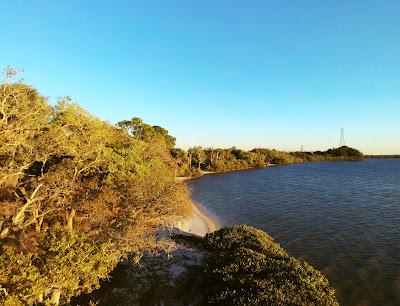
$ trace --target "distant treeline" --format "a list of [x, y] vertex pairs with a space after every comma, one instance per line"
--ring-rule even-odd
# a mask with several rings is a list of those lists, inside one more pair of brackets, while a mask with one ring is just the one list
[[400, 158], [400, 154], [396, 154], [398, 155], [365, 155], [365, 158]]
[[272, 164], [287, 164], [303, 162], [336, 161], [351, 160], [360, 160], [364, 159], [364, 155], [358, 150], [345, 146], [324, 151], [306, 152], [287, 152], [263, 148], [256, 148], [249, 151], [245, 151], [234, 147], [226, 149], [214, 148], [204, 148], [197, 146], [189, 149], [187, 152], [182, 149], [172, 149], [172, 155], [177, 163], [179, 171], [178, 176], [194, 176], [201, 175], [202, 171], [206, 171], [219, 172], [241, 170], [253, 168], [262, 168]]

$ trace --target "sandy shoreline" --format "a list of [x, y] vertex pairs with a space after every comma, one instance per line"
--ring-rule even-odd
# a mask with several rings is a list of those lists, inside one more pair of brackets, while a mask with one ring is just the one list
[[202, 207], [198, 203], [192, 202], [193, 208], [193, 214], [191, 218], [187, 220], [186, 226], [183, 230], [188, 233], [200, 236], [204, 236], [206, 234], [217, 230], [221, 228], [220, 224], [216, 218], [211, 215]]
[[[179, 226], [181, 230], [188, 233], [200, 236], [204, 236], [206, 234], [217, 230], [221, 228], [220, 222], [213, 216], [208, 212], [199, 204], [192, 201], [193, 208], [193, 212], [192, 217], [187, 220], [183, 226]], [[179, 181], [186, 181], [197, 177], [177, 177], [176, 179]], [[222, 172], [203, 171], [203, 175], [222, 173]], [[229, 172], [248, 170], [254, 169], [255, 168], [246, 169], [230, 171]], [[270, 164], [266, 167], [273, 166], [273, 164]]]
[[[213, 216], [208, 212], [199, 204], [192, 201], [193, 209], [193, 214], [191, 218], [187, 220], [184, 225], [178, 226], [181, 230], [190, 234], [198, 235], [199, 236], [203, 236], [208, 233], [215, 231], [221, 228], [220, 222]], [[176, 179], [181, 182], [193, 179], [199, 177], [177, 177]], [[218, 171], [214, 172], [210, 171], [203, 171], [203, 175], [223, 173]], [[248, 170], [254, 169], [255, 168], [246, 169], [230, 171], [229, 172]], [[266, 167], [272, 166], [274, 164], [270, 164]]]

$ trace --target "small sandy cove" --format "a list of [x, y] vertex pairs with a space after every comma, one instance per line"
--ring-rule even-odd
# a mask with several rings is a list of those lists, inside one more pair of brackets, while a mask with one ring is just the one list
[[[184, 225], [182, 223], [179, 227], [179, 229], [185, 232], [199, 236], [203, 236], [208, 233], [213, 232], [221, 228], [221, 226], [218, 220], [207, 212], [199, 203], [192, 202], [193, 208], [193, 212], [192, 217], [185, 222]], [[181, 182], [182, 182], [196, 178], [194, 177], [177, 177], [176, 179]], [[217, 173], [218, 172], [202, 171], [204, 175]]]
[[220, 229], [220, 225], [216, 218], [215, 218], [205, 211], [199, 204], [193, 202], [193, 214], [191, 218], [187, 221], [184, 231], [194, 235], [203, 236], [208, 233]]

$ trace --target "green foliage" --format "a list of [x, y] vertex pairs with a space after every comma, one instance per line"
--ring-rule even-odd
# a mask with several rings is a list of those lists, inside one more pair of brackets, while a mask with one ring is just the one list
[[[7, 305], [22, 305], [38, 303], [55, 304], [69, 301], [72, 296], [97, 288], [101, 279], [107, 278], [115, 264], [130, 253], [138, 261], [143, 252], [170, 246], [170, 242], [156, 239], [155, 233], [162, 227], [169, 227], [192, 214], [188, 192], [184, 185], [174, 180], [177, 175], [202, 175], [201, 170], [224, 171], [266, 166], [270, 163], [289, 163], [321, 158], [336, 160], [362, 158], [359, 152], [348, 147], [307, 156], [265, 149], [256, 149], [249, 152], [234, 148], [218, 149], [194, 147], [187, 152], [174, 148], [175, 140], [163, 127], [147, 125], [139, 118], [122, 121], [116, 126], [106, 123], [88, 113], [68, 97], [60, 99], [54, 107], [33, 88], [25, 84], [6, 81], [0, 85], [0, 303]], [[251, 304], [290, 301], [295, 304], [306, 300], [304, 292], [308, 292], [310, 304], [327, 301], [333, 294], [325, 279], [310, 267], [291, 258], [263, 232], [244, 227], [214, 233], [206, 237], [207, 247], [222, 256], [214, 258], [208, 265], [209, 277], [216, 285], [210, 295], [213, 302], [231, 305]], [[234, 287], [240, 284], [244, 285], [242, 289]]]
[[343, 146], [341, 147], [327, 150], [324, 155], [332, 156], [337, 157], [348, 158], [361, 159], [363, 158], [363, 154], [359, 151], [353, 148], [347, 147], [348, 146]]
[[205, 271], [205, 286], [210, 304], [226, 305], [338, 305], [333, 290], [329, 285], [328, 280], [319, 272], [305, 262], [301, 262], [290, 256], [264, 232], [248, 226], [243, 225], [231, 228], [225, 228], [205, 236], [205, 244], [211, 255], [207, 259]]
[[[89, 292], [98, 286], [100, 278], [105, 278], [115, 265], [118, 259], [115, 252], [111, 251], [114, 246], [110, 243], [94, 244], [88, 236], [73, 234], [69, 236], [63, 235], [61, 228], [59, 232], [47, 233], [41, 238], [45, 245], [41, 248], [37, 248], [36, 252], [18, 251], [7, 245], [2, 246], [0, 260], [0, 273], [2, 277], [1, 281], [7, 293], [7, 298], [17, 299], [30, 304], [34, 303], [37, 299], [39, 295], [48, 295], [55, 289], [62, 289], [65, 299], [83, 292]], [[32, 239], [31, 243], [37, 242]]]
[[303, 160], [292, 154], [287, 152], [279, 151], [272, 149], [257, 148], [252, 150], [252, 152], [259, 154], [265, 158], [271, 164], [289, 164], [298, 162], [302, 162]]
[[175, 141], [164, 128], [148, 125], [136, 117], [119, 128], [92, 116], [69, 98], [61, 98], [53, 108], [33, 87], [20, 83], [3, 82], [0, 86], [0, 292], [0, 303], [17, 304], [30, 304], [40, 302], [56, 304], [61, 300], [65, 302], [75, 295], [93, 290], [102, 278], [106, 278], [118, 261], [131, 252], [138, 260], [143, 251], [169, 247], [169, 241], [156, 239], [155, 233], [159, 228], [173, 226], [177, 221], [190, 215], [191, 211], [188, 192], [183, 185], [175, 180], [176, 167], [170, 151]]
[[240, 248], [245, 248], [270, 256], [287, 256], [286, 252], [276, 243], [273, 240], [273, 238], [263, 231], [246, 225], [229, 228], [223, 228], [215, 232], [206, 235], [205, 240], [207, 244], [207, 248], [215, 252], [223, 252]]
[[136, 138], [148, 143], [162, 143], [168, 147], [166, 148], [173, 149], [176, 139], [168, 134], [167, 130], [159, 126], [152, 126], [145, 123], [139, 118], [135, 117], [130, 120], [124, 120], [116, 124], [121, 128], [127, 131]]
[[226, 149], [204, 148], [198, 146], [189, 149], [185, 157], [183, 149], [180, 151], [179, 155], [175, 154], [172, 155], [176, 160], [178, 168], [178, 176], [196, 176], [193, 170], [196, 168], [200, 170], [216, 172], [220, 172], [242, 170], [254, 168], [263, 168], [271, 164], [278, 165], [288, 164], [302, 162], [331, 161], [352, 160], [362, 160], [364, 157], [362, 153], [355, 149], [347, 147], [343, 147], [335, 149], [330, 149], [323, 152], [319, 151], [313, 152], [286, 152], [263, 148], [257, 148], [250, 151], [241, 150], [234, 147]]
[[202, 147], [200, 146], [195, 146], [197, 147], [190, 148], [188, 151], [188, 153], [190, 161], [190, 167], [193, 163], [197, 164], [198, 169], [200, 170], [202, 165], [204, 164], [206, 157], [206, 155]]
[[394, 154], [392, 155], [365, 155], [365, 158], [381, 158], [379, 159], [385, 158], [383, 159], [389, 158], [387, 159], [394, 158], [400, 158], [400, 155], [398, 154]]

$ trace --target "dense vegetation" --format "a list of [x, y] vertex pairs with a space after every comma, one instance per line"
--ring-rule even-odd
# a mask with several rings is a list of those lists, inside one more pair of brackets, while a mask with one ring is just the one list
[[60, 300], [65, 302], [75, 295], [93, 290], [126, 254], [131, 253], [138, 260], [145, 249], [167, 248], [170, 242], [155, 239], [155, 231], [164, 226], [171, 226], [192, 212], [186, 188], [175, 180], [176, 166], [169, 152], [175, 140], [163, 129], [150, 127], [139, 120], [132, 122], [123, 122], [117, 127], [95, 118], [67, 98], [60, 99], [54, 107], [31, 86], [7, 80], [0, 85], [0, 293], [0, 304], [11, 305], [23, 305], [43, 302], [57, 304]]
[[211, 255], [206, 261], [205, 278], [208, 303], [218, 305], [283, 305], [327, 305], [338, 305], [333, 289], [329, 285], [328, 280], [319, 272], [305, 262], [301, 262], [290, 256], [268, 235], [264, 232], [248, 226], [239, 226], [231, 228], [225, 228], [213, 233], [207, 234], [205, 238], [206, 246]]
[[369, 158], [375, 158], [384, 159], [389, 158], [387, 159], [394, 158], [400, 158], [400, 154], [394, 154], [392, 155], [367, 155], [364, 157]]
[[[93, 291], [127, 255], [138, 263], [143, 254], [162, 249], [167, 250], [173, 245], [172, 241], [155, 235], [162, 228], [171, 227], [192, 214], [187, 188], [176, 180], [177, 175], [199, 175], [202, 170], [217, 171], [235, 170], [304, 161], [351, 159], [361, 159], [362, 153], [346, 147], [320, 152], [309, 153], [299, 152], [289, 153], [266, 149], [255, 149], [249, 152], [236, 149], [204, 149], [197, 146], [186, 151], [175, 148], [175, 139], [162, 127], [148, 125], [138, 118], [122, 121], [115, 125], [104, 122], [90, 114], [66, 97], [52, 105], [31, 86], [6, 79], [0, 87], [0, 303], [6, 305], [20, 305], [68, 303], [72, 297]], [[264, 233], [248, 227], [220, 230], [205, 237], [205, 247], [210, 255], [205, 268], [204, 281], [213, 283], [205, 291], [207, 303], [230, 305], [251, 305], [289, 302], [296, 305], [305, 301], [321, 305], [334, 305], [333, 294], [325, 278], [311, 267], [290, 257]], [[8, 77], [13, 78], [14, 70], [7, 70]]]
[[[190, 236], [178, 234], [173, 236], [180, 248], [170, 257], [163, 255], [156, 257], [144, 257], [140, 263], [141, 270], [134, 270], [131, 265], [121, 264], [112, 274], [113, 278], [103, 284], [100, 290], [75, 300], [73, 305], [86, 305], [92, 302], [100, 306], [107, 305], [124, 306], [128, 305], [203, 306], [209, 305], [246, 306], [284, 306], [288, 305], [309, 306], [338, 306], [334, 290], [323, 275], [305, 262], [301, 262], [290, 256], [268, 235], [263, 231], [247, 226], [237, 226], [230, 228], [225, 228], [202, 237]], [[197, 257], [203, 257], [201, 263], [197, 262]], [[176, 272], [184, 270], [180, 275], [176, 276]], [[189, 248], [190, 252], [184, 252], [185, 248]]]
[[203, 148], [198, 146], [190, 148], [187, 152], [180, 149], [173, 150], [173, 155], [180, 169], [179, 176], [194, 176], [201, 175], [201, 170], [206, 171], [215, 171], [219, 172], [239, 170], [254, 168], [262, 168], [272, 164], [286, 164], [302, 162], [332, 161], [351, 160], [362, 160], [364, 157], [362, 153], [355, 149], [345, 146], [325, 151], [307, 152], [286, 152], [263, 148], [257, 148], [250, 151], [245, 151], [234, 147], [227, 149]]

